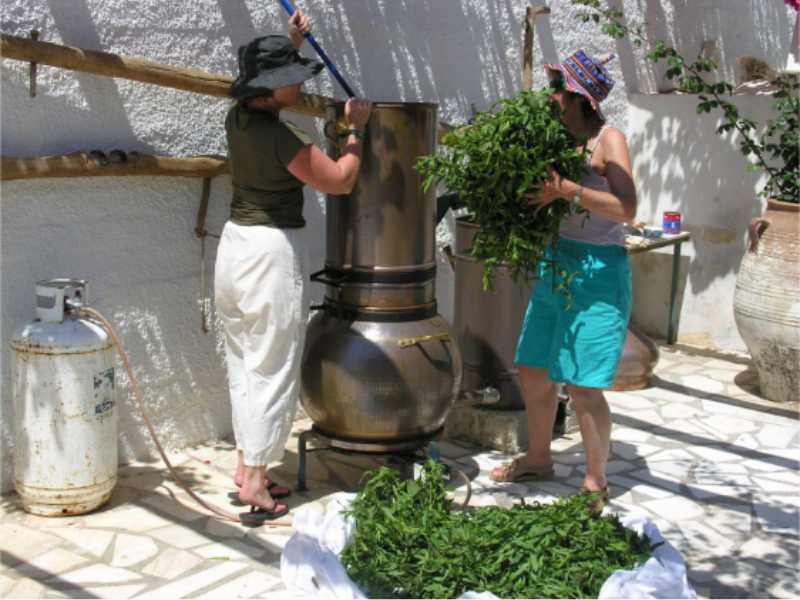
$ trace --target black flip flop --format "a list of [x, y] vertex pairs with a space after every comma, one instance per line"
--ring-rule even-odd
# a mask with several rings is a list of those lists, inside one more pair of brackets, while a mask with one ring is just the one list
[[[274, 493], [273, 489], [277, 487], [285, 487], [275, 482], [270, 482], [266, 489], [275, 500], [283, 499], [291, 496], [291, 489], [284, 493]], [[228, 496], [231, 501], [231, 505], [236, 506], [247, 506], [240, 499], [238, 490], [234, 492], [229, 492]]]
[[286, 515], [289, 511], [289, 507], [285, 505], [283, 510], [275, 510], [278, 503], [276, 500], [272, 509], [266, 509], [261, 507], [251, 506], [250, 512], [243, 512], [239, 514], [240, 520], [243, 525], [253, 527], [257, 527], [262, 525], [268, 521], [274, 520]]

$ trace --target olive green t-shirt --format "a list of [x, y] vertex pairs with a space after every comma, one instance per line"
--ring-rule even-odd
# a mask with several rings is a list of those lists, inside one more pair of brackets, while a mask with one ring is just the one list
[[270, 112], [249, 109], [239, 104], [229, 110], [225, 123], [228, 145], [228, 153], [233, 185], [230, 220], [239, 225], [262, 225], [281, 228], [304, 228], [302, 183], [288, 171], [287, 166], [301, 149], [312, 142], [307, 135], [291, 123], [282, 121]]

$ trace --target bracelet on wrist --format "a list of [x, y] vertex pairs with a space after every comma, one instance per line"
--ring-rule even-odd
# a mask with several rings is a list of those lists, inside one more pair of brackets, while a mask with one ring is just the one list
[[581, 207], [581, 203], [582, 197], [583, 187], [579, 186], [576, 191], [573, 195], [571, 199], [571, 204], [574, 209]]
[[347, 130], [347, 134], [350, 135], [354, 135], [357, 139], [362, 140], [364, 136], [364, 132], [361, 130], [357, 128], [352, 127]]

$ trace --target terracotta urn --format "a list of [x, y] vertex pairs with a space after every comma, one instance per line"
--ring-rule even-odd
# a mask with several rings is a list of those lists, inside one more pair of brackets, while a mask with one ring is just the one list
[[749, 247], [744, 256], [737, 278], [734, 299], [734, 314], [738, 330], [746, 345], [758, 372], [761, 395], [770, 400], [781, 402], [797, 401], [800, 396], [800, 204], [770, 200], [762, 217], [753, 220], [749, 229]]

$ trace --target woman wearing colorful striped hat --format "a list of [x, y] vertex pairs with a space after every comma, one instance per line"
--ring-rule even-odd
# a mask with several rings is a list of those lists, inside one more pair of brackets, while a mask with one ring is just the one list
[[607, 500], [608, 493], [605, 470], [610, 448], [611, 416], [603, 391], [612, 385], [624, 345], [631, 306], [631, 280], [622, 224], [633, 220], [638, 206], [625, 134], [607, 125], [600, 107], [615, 83], [604, 65], [611, 59], [593, 59], [580, 49], [561, 63], [545, 65], [551, 82], [553, 100], [561, 107], [563, 123], [587, 151], [587, 163], [581, 181], [571, 181], [552, 171], [550, 180], [538, 193], [529, 196], [529, 201], [543, 206], [559, 198], [569, 199], [577, 210], [561, 224], [559, 244], [550, 257], [568, 272], [574, 273], [569, 300], [545, 280], [535, 287], [525, 318], [516, 353], [529, 424], [529, 448], [525, 455], [495, 469], [490, 476], [497, 481], [516, 481], [547, 478], [553, 474], [550, 440], [557, 409], [556, 383], [565, 383], [576, 408], [587, 461], [583, 489], [600, 493], [601, 505]]

